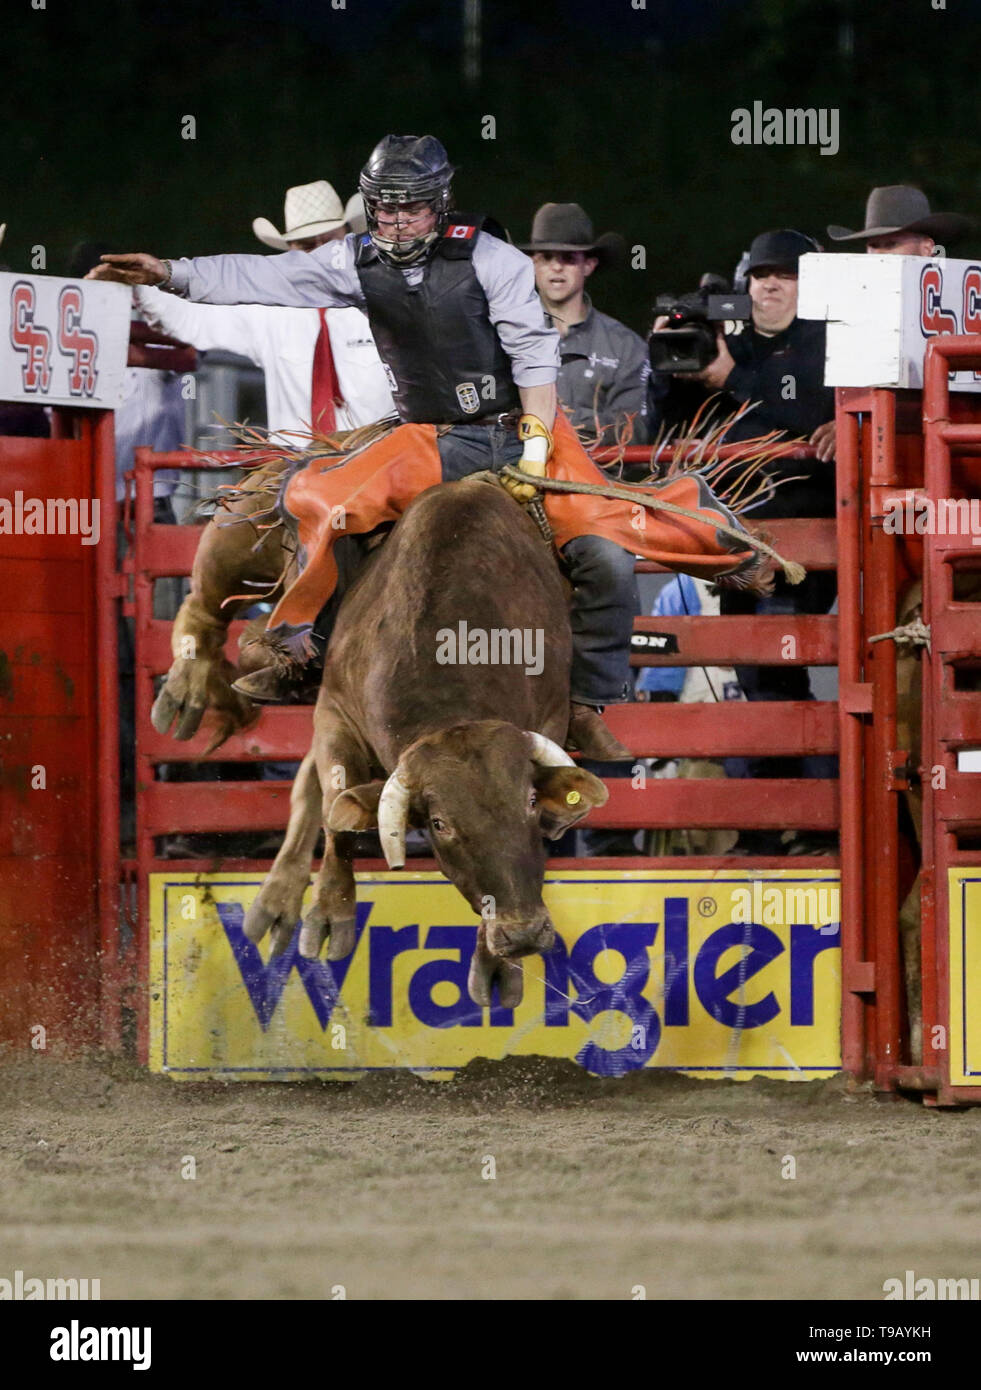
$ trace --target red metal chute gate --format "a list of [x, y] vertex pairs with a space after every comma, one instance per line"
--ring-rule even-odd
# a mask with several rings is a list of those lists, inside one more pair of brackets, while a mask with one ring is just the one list
[[0, 462], [4, 497], [102, 499], [100, 544], [82, 546], [77, 535], [0, 535], [0, 1014], [0, 1046], [62, 1054], [99, 1041], [101, 1012], [118, 993], [120, 983], [105, 966], [114, 956], [119, 929], [115, 903], [119, 878], [116, 610], [120, 593], [115, 563], [113, 422], [111, 412], [53, 408], [53, 438], [0, 438]]

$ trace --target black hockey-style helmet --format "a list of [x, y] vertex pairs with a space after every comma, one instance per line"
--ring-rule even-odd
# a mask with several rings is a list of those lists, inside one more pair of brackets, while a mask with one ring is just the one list
[[[360, 176], [359, 188], [364, 200], [368, 232], [381, 257], [390, 263], [401, 266], [409, 265], [423, 258], [446, 228], [450, 199], [450, 184], [454, 170], [440, 141], [430, 135], [420, 137], [391, 135], [384, 138], [374, 149]], [[429, 233], [406, 242], [398, 242], [379, 236], [377, 213], [378, 206], [414, 203], [427, 201], [436, 213], [436, 227]]]

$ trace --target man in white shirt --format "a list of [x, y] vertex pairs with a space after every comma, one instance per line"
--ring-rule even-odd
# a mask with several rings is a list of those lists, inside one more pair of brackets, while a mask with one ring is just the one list
[[[238, 353], [264, 369], [268, 427], [285, 444], [298, 446], [295, 431], [353, 429], [396, 414], [389, 379], [377, 353], [365, 313], [355, 307], [319, 309], [251, 305], [215, 305], [194, 303], [143, 285], [135, 288], [135, 300], [142, 317], [155, 328], [203, 351], [215, 349]], [[324, 180], [286, 190], [283, 233], [262, 217], [254, 220], [253, 229], [260, 240], [276, 249], [309, 251], [348, 234], [347, 210], [357, 215], [350, 202], [346, 211], [331, 185]], [[315, 368], [320, 385], [314, 390]]]

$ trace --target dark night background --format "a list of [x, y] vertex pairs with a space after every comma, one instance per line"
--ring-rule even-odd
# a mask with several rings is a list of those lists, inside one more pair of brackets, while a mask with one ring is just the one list
[[[582, 201], [599, 232], [614, 229], [647, 248], [647, 271], [613, 270], [593, 285], [598, 304], [644, 332], [656, 291], [690, 288], [705, 268], [728, 272], [754, 233], [791, 224], [824, 240], [828, 221], [860, 227], [866, 193], [874, 183], [917, 182], [925, 188], [935, 209], [981, 214], [981, 151], [978, 141], [978, 0], [950, 0], [941, 12], [924, 0], [652, 0], [639, 10], [622, 0], [484, 0], [481, 73], [474, 86], [462, 81], [462, 0], [346, 0], [342, 10], [325, 0], [92, 0], [88, 2], [4, 0], [3, 166], [0, 170], [0, 219], [9, 225], [1, 256], [15, 269], [30, 270], [30, 247], [45, 245], [48, 273], [64, 274], [71, 245], [84, 237], [168, 256], [259, 249], [250, 221], [261, 213], [281, 226], [284, 188], [326, 176], [346, 199], [373, 144], [388, 131], [438, 134], [461, 170], [454, 185], [458, 206], [495, 212], [523, 242], [535, 207], [549, 199]], [[831, 158], [814, 147], [738, 147], [731, 144], [731, 111], [758, 101], [777, 107], [838, 107], [841, 151]], [[197, 140], [181, 139], [181, 117], [196, 117]], [[481, 139], [481, 117], [496, 117], [497, 139]], [[981, 253], [978, 236], [952, 254]]]

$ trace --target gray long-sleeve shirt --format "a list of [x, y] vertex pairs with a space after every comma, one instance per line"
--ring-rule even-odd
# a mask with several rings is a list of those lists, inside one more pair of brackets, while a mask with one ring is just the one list
[[647, 386], [650, 369], [646, 344], [640, 337], [619, 321], [595, 309], [586, 294], [587, 315], [583, 321], [571, 325], [561, 341], [561, 364], [558, 381], [558, 396], [571, 415], [573, 424], [584, 433], [587, 440], [614, 445], [629, 418], [632, 422], [631, 444], [648, 443]]
[[[311, 252], [291, 251], [273, 256], [238, 254], [174, 260], [170, 288], [189, 299], [216, 304], [252, 303], [304, 307], [366, 307], [355, 265], [356, 234], [323, 245]], [[546, 323], [535, 285], [533, 263], [521, 251], [486, 233], [478, 231], [473, 250], [473, 268], [487, 299], [490, 319], [511, 362], [515, 384], [521, 388], [555, 383], [559, 362], [559, 334]], [[411, 285], [421, 278], [424, 268], [416, 265], [403, 272]]]

